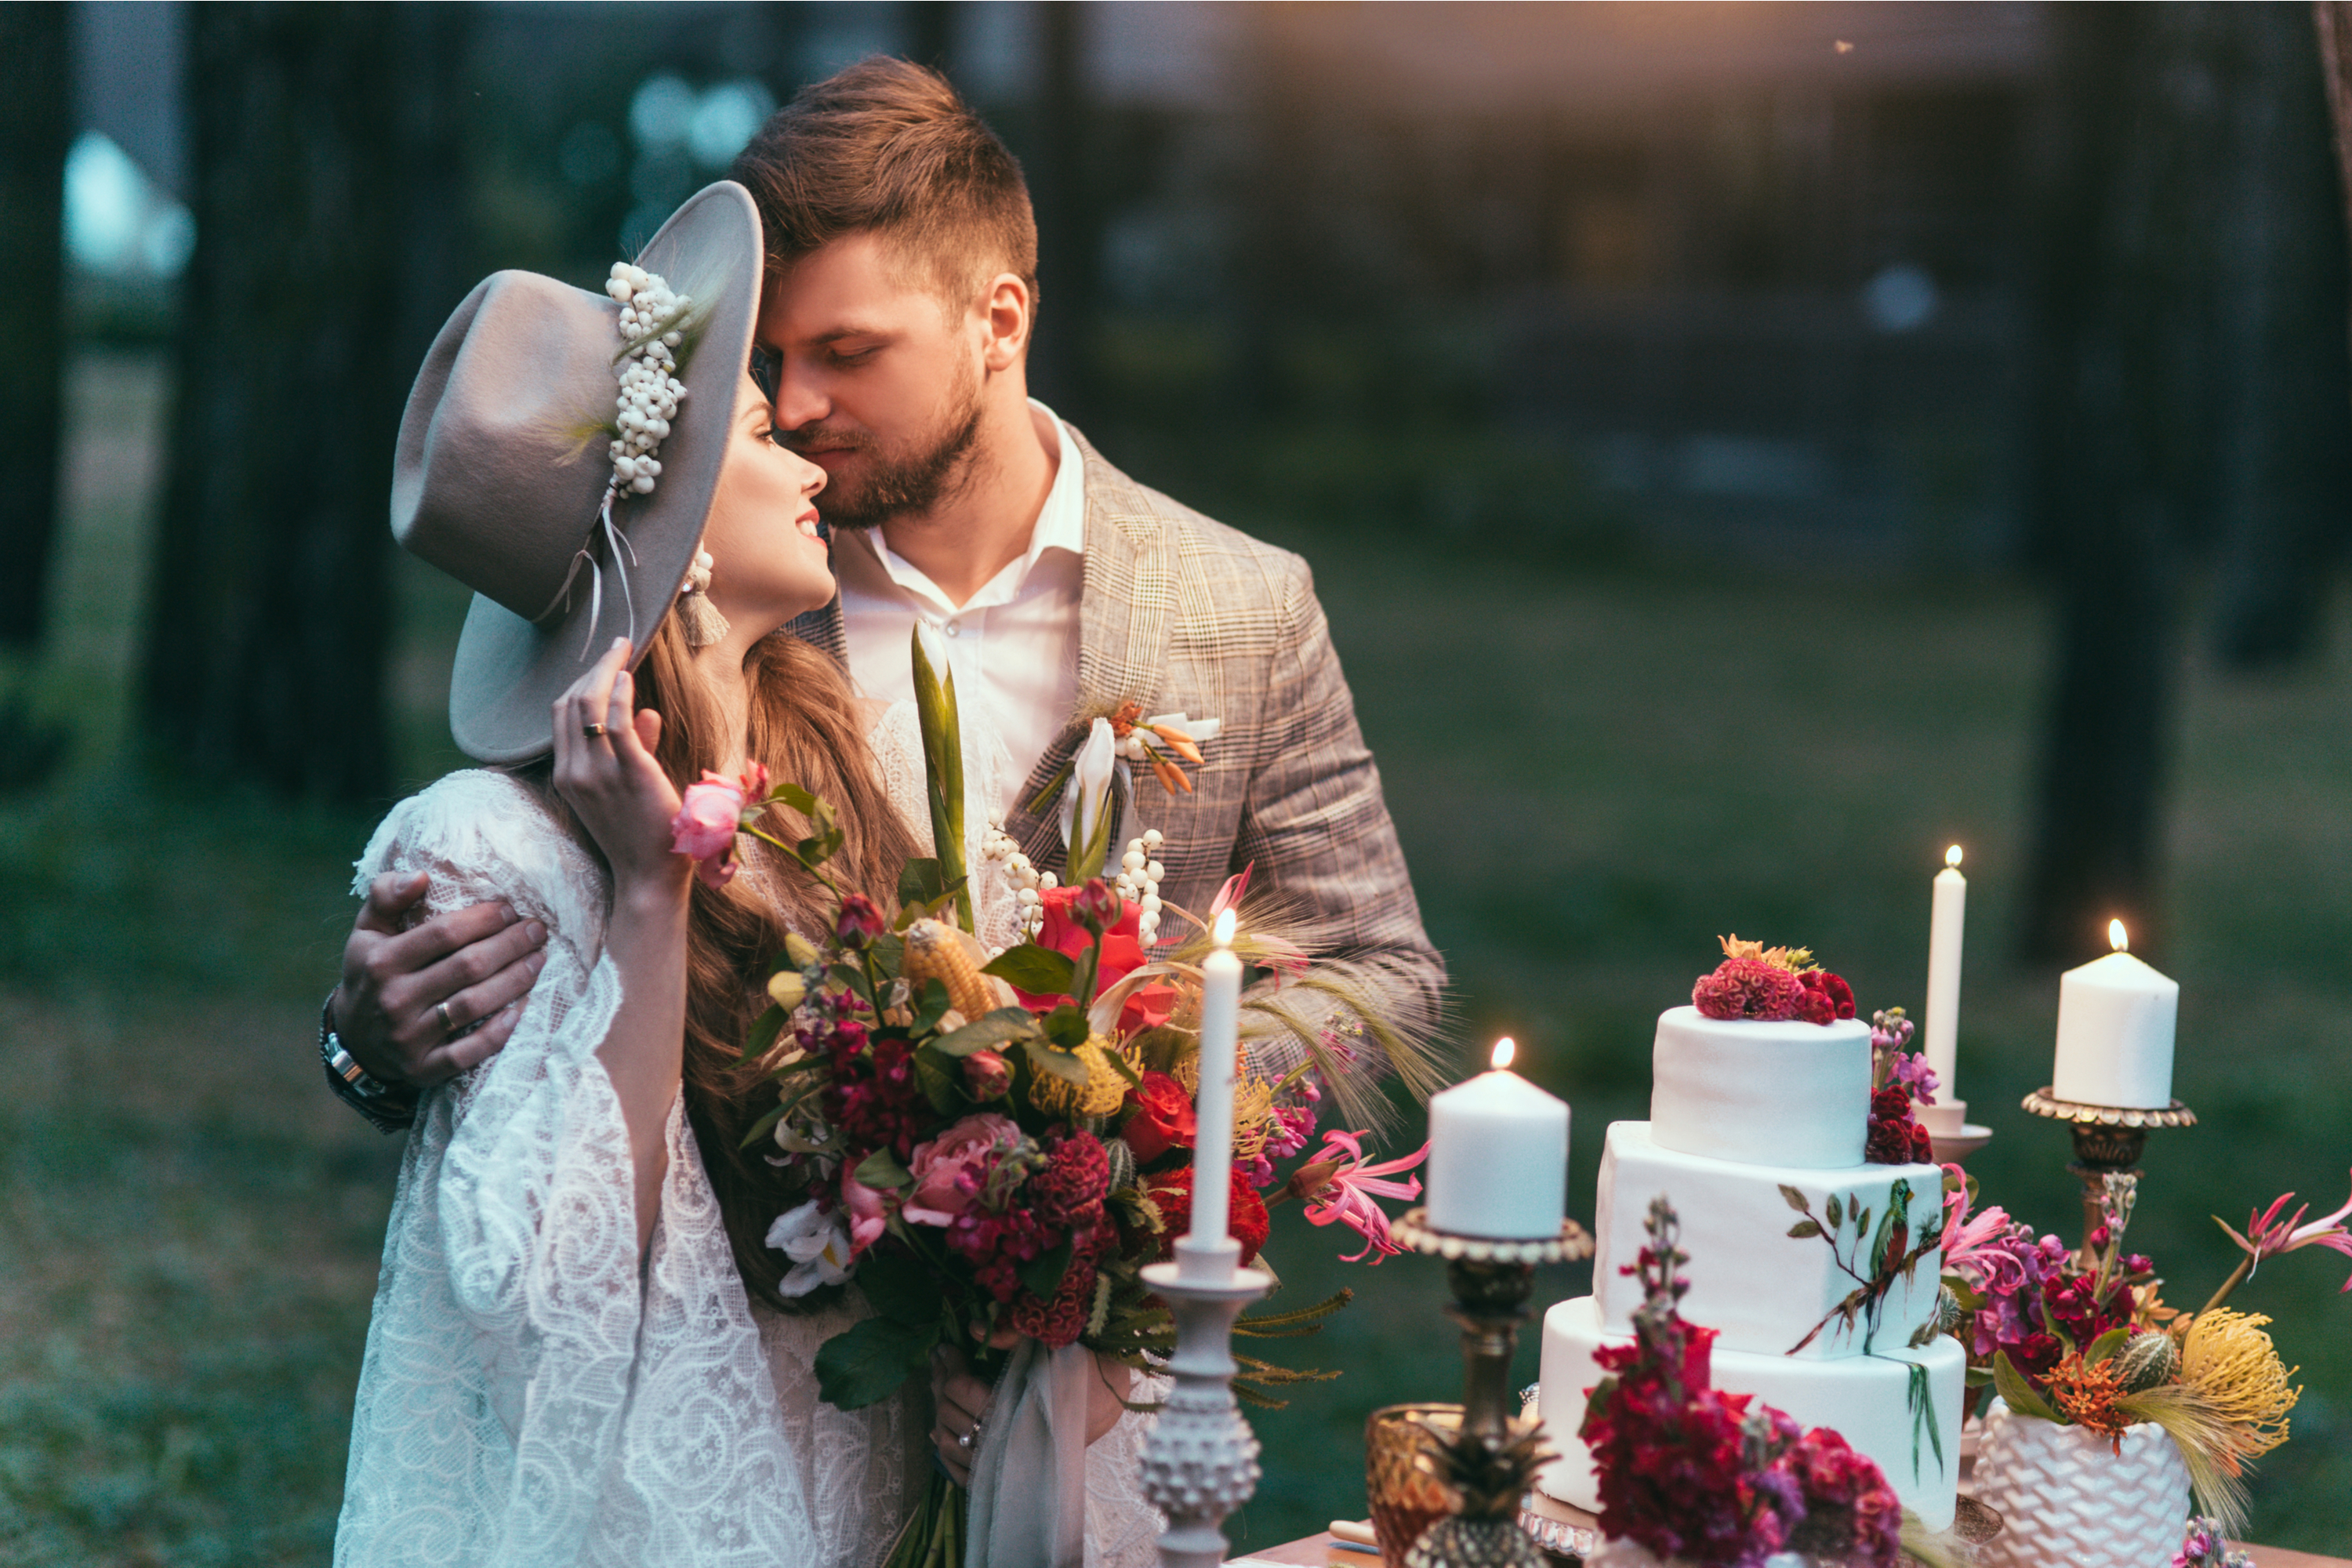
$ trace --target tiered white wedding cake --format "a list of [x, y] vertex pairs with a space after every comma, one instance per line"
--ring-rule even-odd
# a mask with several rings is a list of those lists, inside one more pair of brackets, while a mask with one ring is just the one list
[[1829, 1426], [1877, 1464], [1889, 1485], [1931, 1531], [1954, 1520], [1966, 1357], [1956, 1340], [1936, 1332], [1943, 1197], [1937, 1165], [1864, 1163], [1873, 1071], [1870, 1026], [1852, 1018], [1822, 1023], [1711, 1019], [1687, 1005], [1663, 1014], [1654, 1037], [1652, 1120], [1612, 1124], [1598, 1179], [1593, 1295], [1559, 1302], [1545, 1314], [1538, 1406], [1559, 1458], [1538, 1482], [1546, 1493], [1590, 1511], [1600, 1508], [1594, 1468], [1579, 1433], [1589, 1391], [1601, 1380], [1595, 1349], [1631, 1341], [1630, 1315], [1643, 1300], [1636, 1281], [1622, 1271], [1641, 1247], [1646, 1206], [1663, 1193], [1679, 1214], [1688, 1289], [1680, 1316], [1714, 1331], [1713, 1386], [1754, 1395], [1804, 1427]]

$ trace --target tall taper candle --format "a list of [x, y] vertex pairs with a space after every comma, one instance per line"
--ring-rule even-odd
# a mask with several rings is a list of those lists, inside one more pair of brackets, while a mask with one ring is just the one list
[[1234, 1258], [1227, 1256], [1238, 1007], [1243, 965], [1231, 948], [1235, 921], [1230, 909], [1218, 915], [1213, 932], [1213, 950], [1202, 962], [1203, 983], [1200, 1035], [1193, 1186], [1190, 1230], [1176, 1252], [1188, 1281], [1205, 1282], [1229, 1276]]
[[1957, 1022], [1962, 965], [1967, 881], [1960, 870], [1962, 847], [1953, 844], [1946, 855], [1946, 868], [1934, 878], [1929, 958], [1922, 1048], [1937, 1080], [1937, 1105], [1924, 1110], [1930, 1132], [1958, 1133], [1966, 1110], [1956, 1087]]

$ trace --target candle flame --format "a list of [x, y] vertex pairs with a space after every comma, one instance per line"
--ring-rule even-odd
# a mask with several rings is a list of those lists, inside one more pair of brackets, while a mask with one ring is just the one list
[[2128, 937], [2124, 922], [2119, 919], [2114, 919], [2109, 921], [2108, 932], [2111, 947], [2116, 952], [2128, 952]]
[[1213, 942], [1219, 948], [1230, 947], [1235, 933], [1236, 924], [1236, 915], [1234, 910], [1227, 909], [1217, 915], [1213, 930]]
[[1492, 1051], [1490, 1060], [1492, 1068], [1496, 1070], [1507, 1069], [1515, 1058], [1516, 1047], [1514, 1040], [1507, 1036], [1497, 1040]]
[[1945, 859], [1948, 867], [1957, 868], [1961, 865], [1963, 857], [1962, 847], [1956, 844], [1948, 847]]

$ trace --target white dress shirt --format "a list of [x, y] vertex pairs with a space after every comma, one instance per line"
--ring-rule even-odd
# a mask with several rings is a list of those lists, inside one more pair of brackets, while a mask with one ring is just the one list
[[[934, 633], [928, 640], [952, 668], [964, 732], [967, 777], [982, 785], [992, 814], [1009, 816], [1031, 770], [1067, 721], [1076, 701], [1085, 528], [1084, 457], [1052, 411], [1033, 398], [1029, 407], [1055, 466], [1055, 476], [1025, 551], [959, 606], [924, 573], [890, 550], [877, 530], [835, 532], [833, 553], [851, 675], [865, 695], [889, 701], [912, 700], [910, 637], [919, 620]], [[967, 822], [975, 841], [983, 824]]]

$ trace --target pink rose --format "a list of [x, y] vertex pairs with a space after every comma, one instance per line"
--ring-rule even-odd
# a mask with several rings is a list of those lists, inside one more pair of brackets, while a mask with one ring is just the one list
[[938, 1138], [915, 1147], [909, 1167], [914, 1182], [901, 1213], [908, 1222], [945, 1227], [971, 1208], [985, 1185], [990, 1173], [1003, 1154], [1020, 1144], [1023, 1136], [1016, 1123], [998, 1113], [979, 1113], [961, 1119]]
[[763, 764], [753, 761], [733, 780], [706, 769], [701, 781], [688, 787], [671, 824], [674, 851], [696, 860], [698, 878], [714, 889], [725, 886], [735, 873], [734, 839], [742, 824], [759, 813], [769, 786], [769, 773]]
[[853, 1252], [862, 1254], [883, 1236], [887, 1223], [887, 1194], [857, 1182], [851, 1169], [845, 1168], [842, 1178], [842, 1195], [849, 1218], [849, 1231]]

